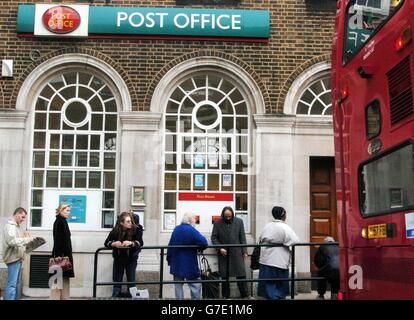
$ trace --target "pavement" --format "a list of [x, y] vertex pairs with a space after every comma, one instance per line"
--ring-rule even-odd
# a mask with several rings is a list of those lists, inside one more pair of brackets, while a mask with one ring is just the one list
[[[318, 295], [316, 291], [313, 291], [309, 293], [299, 293], [295, 295], [295, 300], [317, 300]], [[90, 297], [83, 297], [79, 298], [72, 298], [72, 300], [132, 300], [128, 298], [117, 298], [117, 299], [110, 297], [99, 297], [94, 299]], [[21, 300], [49, 300], [49, 297], [31, 297], [23, 296], [22, 295]], [[262, 300], [262, 298], [253, 297], [249, 297], [251, 298], [245, 300]], [[330, 300], [330, 294], [328, 291], [325, 296], [325, 300]], [[291, 300], [290, 295], [287, 298], [287, 300]], [[151, 299], [154, 300], [158, 300], [156, 299]], [[234, 299], [230, 299], [228, 300], [232, 300]], [[235, 299], [233, 300], [237, 300], [239, 299]]]

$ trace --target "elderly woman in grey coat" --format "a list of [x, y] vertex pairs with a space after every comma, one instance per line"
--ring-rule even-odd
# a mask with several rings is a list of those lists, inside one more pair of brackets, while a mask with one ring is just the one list
[[[216, 245], [237, 244], [246, 244], [246, 239], [243, 221], [235, 216], [232, 207], [226, 207], [222, 209], [221, 219], [214, 224], [211, 237], [212, 243]], [[246, 273], [244, 260], [247, 256], [247, 251], [246, 247], [236, 247], [228, 248], [224, 247], [217, 250], [218, 256], [219, 271], [221, 275], [222, 279], [226, 280], [228, 275], [230, 277], [235, 277], [238, 279], [246, 279]], [[242, 298], [248, 297], [247, 282], [238, 282], [238, 287]], [[222, 282], [222, 298], [230, 298], [230, 288], [228, 282]], [[229, 273], [227, 274], [227, 268], [228, 258], [229, 260]]]

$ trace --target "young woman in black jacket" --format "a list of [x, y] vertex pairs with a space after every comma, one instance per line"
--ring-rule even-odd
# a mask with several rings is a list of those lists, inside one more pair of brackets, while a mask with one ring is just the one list
[[63, 275], [62, 288], [56, 288], [51, 290], [50, 299], [55, 300], [66, 300], [70, 298], [70, 281], [69, 279], [74, 277], [74, 268], [72, 252], [71, 235], [67, 221], [71, 208], [69, 204], [61, 203], [56, 210], [56, 219], [53, 226], [53, 236], [54, 244], [52, 254], [53, 257], [63, 257], [68, 256], [73, 268], [71, 270], [63, 271]]
[[[112, 254], [114, 259], [113, 266], [113, 282], [122, 282], [123, 280], [124, 270], [126, 273], [128, 283], [129, 282], [135, 282], [135, 275], [140, 247], [144, 246], [142, 238], [143, 230], [141, 225], [135, 225], [132, 215], [127, 212], [123, 212], [119, 217], [115, 226], [108, 236], [105, 242], [105, 246], [109, 248], [113, 248], [113, 252]], [[117, 297], [123, 296], [122, 292], [122, 285], [114, 285], [112, 296]], [[129, 284], [128, 289], [135, 286], [134, 284]], [[128, 291], [125, 296], [130, 296]]]

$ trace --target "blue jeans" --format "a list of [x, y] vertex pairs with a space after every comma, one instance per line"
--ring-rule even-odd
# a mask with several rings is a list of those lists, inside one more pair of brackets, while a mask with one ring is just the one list
[[[285, 299], [289, 292], [289, 283], [286, 281], [273, 281], [260, 281], [258, 285], [258, 296], [273, 300]], [[284, 278], [289, 278], [289, 270], [271, 266], [260, 264], [259, 275], [259, 279]]]
[[18, 300], [20, 297], [20, 293], [19, 291], [21, 279], [21, 272], [22, 260], [20, 260], [9, 264], [7, 264], [8, 272], [7, 282], [5, 290], [5, 294], [4, 299], [7, 300]]
[[[201, 283], [187, 283], [190, 289], [191, 297], [191, 299], [200, 299], [201, 297], [201, 290], [202, 286]], [[175, 286], [175, 297], [180, 300], [184, 299], [183, 283], [176, 283]], [[174, 275], [174, 281], [184, 281], [185, 279]], [[200, 278], [196, 278], [198, 279], [191, 279], [194, 280], [200, 280]]]

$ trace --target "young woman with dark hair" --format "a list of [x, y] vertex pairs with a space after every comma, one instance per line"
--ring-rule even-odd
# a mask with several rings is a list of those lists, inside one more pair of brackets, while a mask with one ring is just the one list
[[[113, 265], [113, 282], [122, 282], [124, 273], [125, 271], [128, 282], [135, 282], [135, 275], [140, 247], [144, 245], [142, 238], [143, 231], [141, 225], [136, 225], [133, 220], [129, 212], [123, 212], [119, 217], [115, 226], [108, 236], [105, 242], [105, 246], [109, 248], [113, 248], [113, 256], [114, 260]], [[112, 297], [130, 296], [129, 292], [122, 294], [122, 285], [116, 284], [113, 288]], [[129, 284], [128, 288], [134, 287], [134, 284]]]

